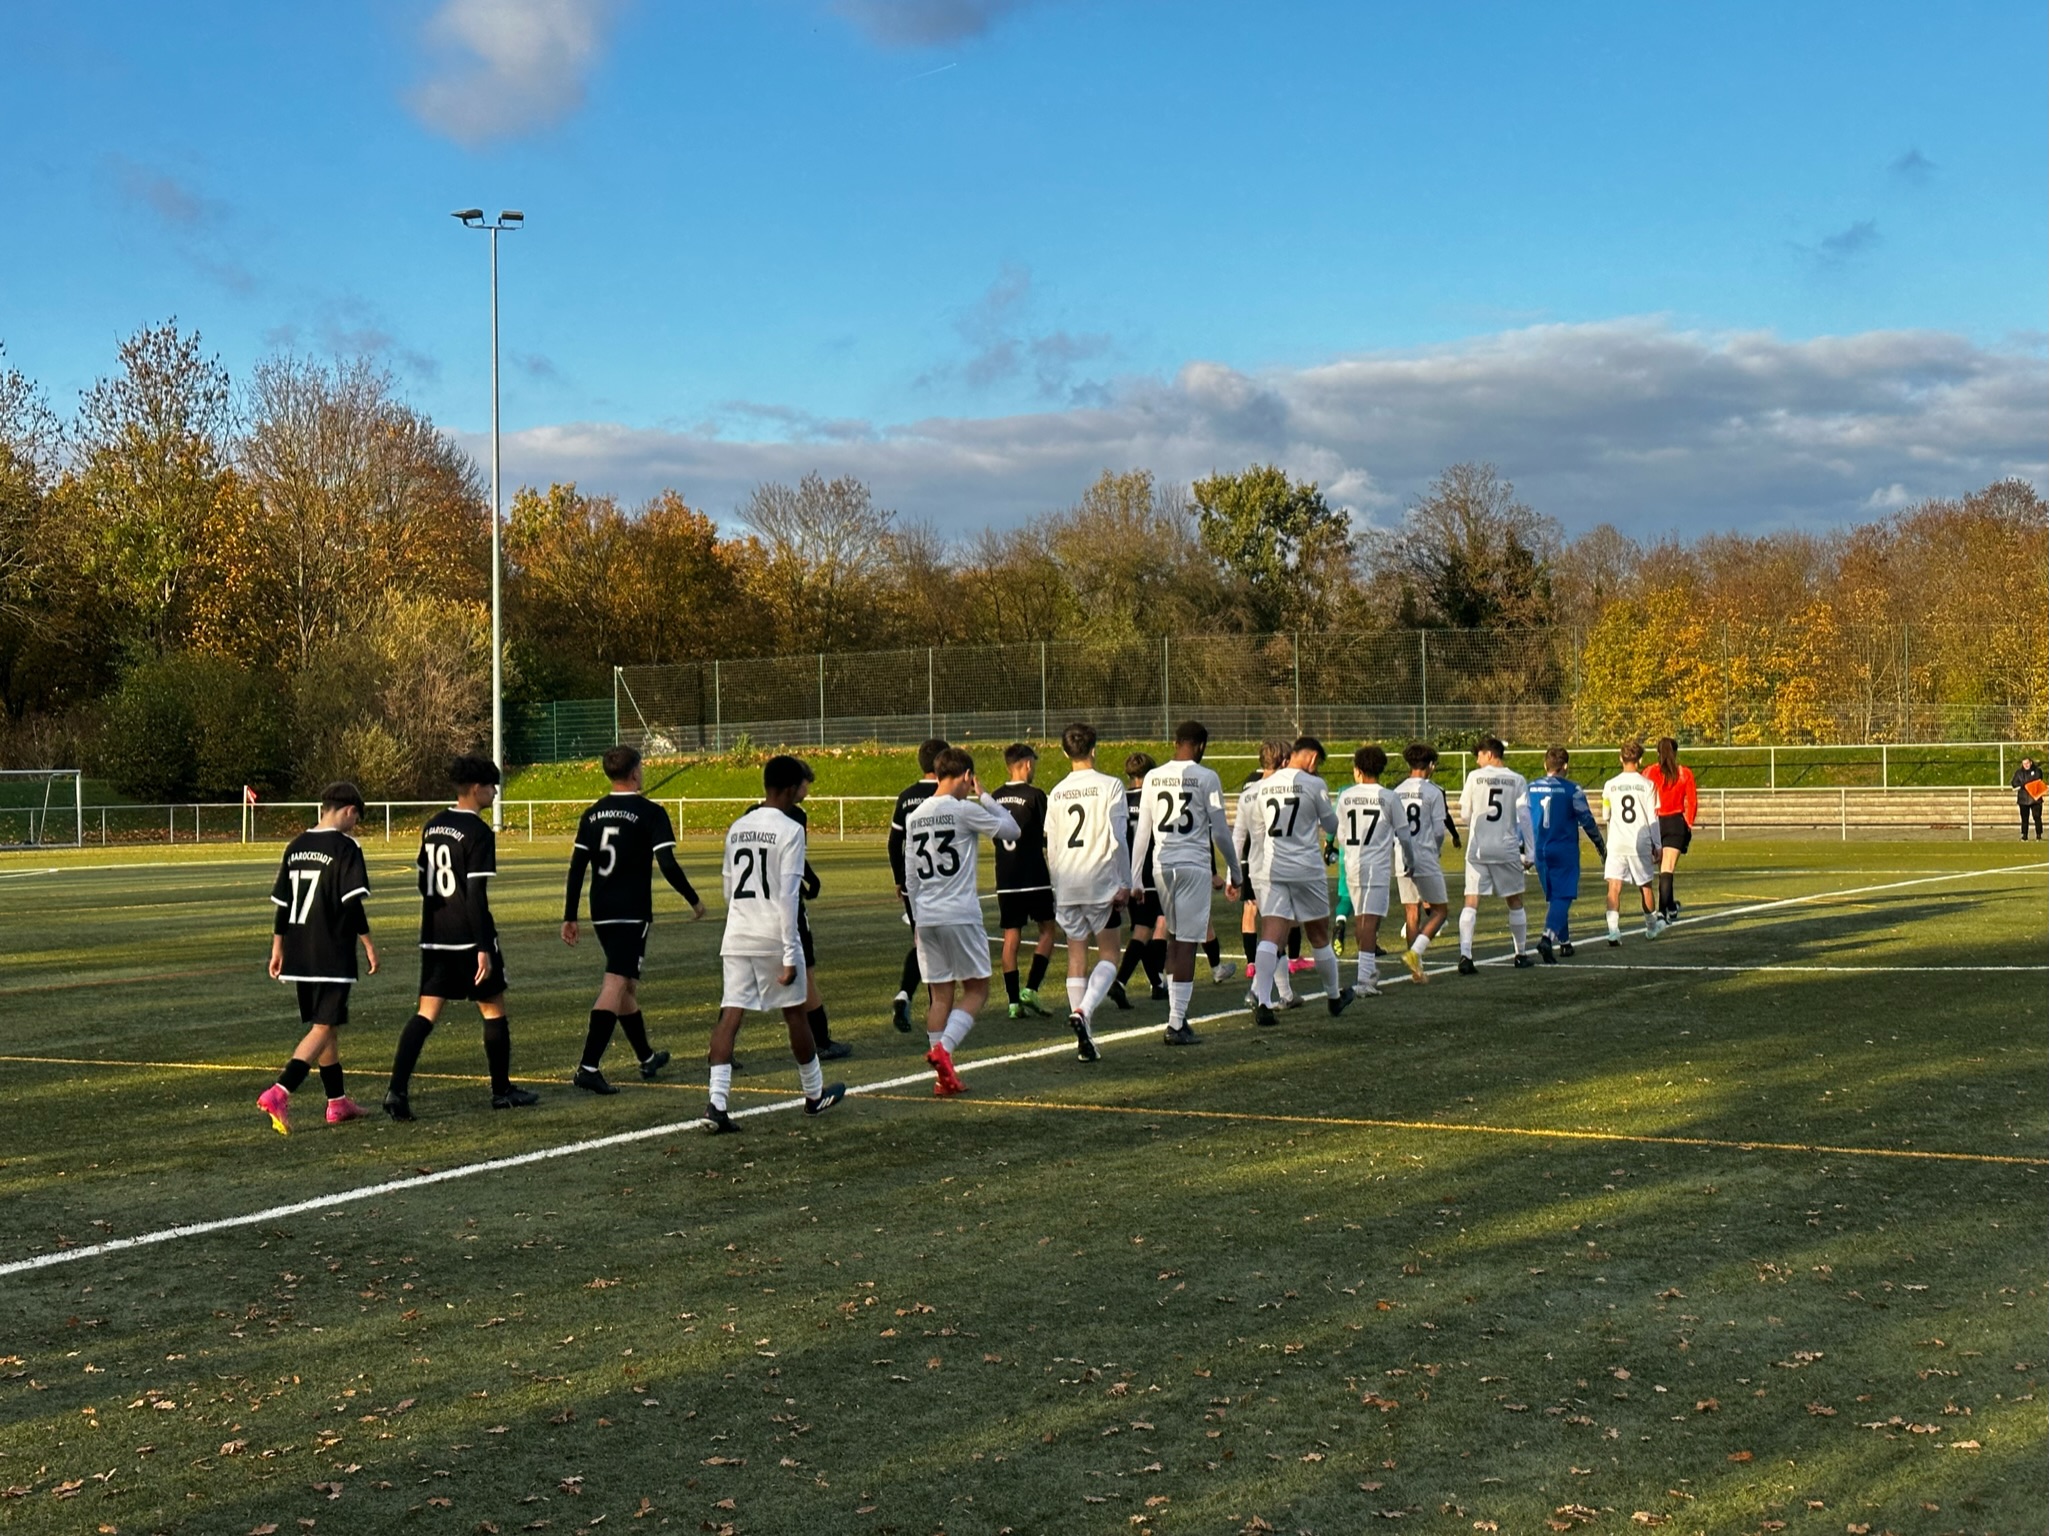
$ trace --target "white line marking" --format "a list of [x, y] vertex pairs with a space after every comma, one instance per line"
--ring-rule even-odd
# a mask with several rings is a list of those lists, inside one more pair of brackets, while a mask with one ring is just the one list
[[23, 878], [33, 876], [55, 874], [59, 872], [58, 867], [0, 872], [0, 879]]
[[[708, 1123], [699, 1117], [479, 1162], [299, 1201], [237, 1216], [181, 1225], [0, 1264], [0, 1278], [184, 1238], [241, 1228], [437, 1184], [700, 1129]], [[1976, 878], [2041, 869], [2034, 863], [1830, 891], [1721, 910], [1687, 921], [1681, 932], [1721, 918], [1947, 880]], [[1074, 1048], [1063, 1043], [961, 1063], [957, 1068], [962, 1074], [1062, 1055]], [[848, 1097], [930, 1082], [925, 1071], [850, 1087]], [[805, 1101], [800, 1096], [732, 1111], [734, 1120], [801, 1108]], [[1099, 1044], [1135, 1039], [1162, 1029], [1162, 1024], [1148, 1024], [1094, 1036]], [[1244, 1006], [1189, 1019], [1190, 1024], [1211, 1023], [1250, 1012]], [[1507, 964], [1513, 957], [1503, 953], [1478, 962], [1482, 966]], [[1382, 987], [1412, 980], [1405, 974], [1382, 980]]]

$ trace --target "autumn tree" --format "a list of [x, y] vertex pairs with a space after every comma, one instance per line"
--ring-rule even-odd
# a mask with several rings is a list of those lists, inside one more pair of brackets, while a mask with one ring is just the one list
[[1556, 616], [1552, 587], [1552, 564], [1561, 540], [1556, 522], [1524, 504], [1491, 464], [1460, 463], [1445, 470], [1407, 512], [1401, 530], [1381, 557], [1399, 592], [1400, 616], [1404, 625], [1461, 628], [1517, 628], [1549, 625]]

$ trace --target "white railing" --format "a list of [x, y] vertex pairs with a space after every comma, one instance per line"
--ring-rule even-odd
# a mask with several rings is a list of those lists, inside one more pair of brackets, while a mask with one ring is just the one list
[[[1909, 831], [1959, 834], [1965, 839], [2015, 833], [2019, 816], [2011, 787], [1961, 786], [1702, 789], [1696, 835], [1722, 838], [1772, 832], [1832, 833], [1846, 842], [1853, 832], [1872, 834]], [[231, 802], [146, 805], [84, 805], [82, 842], [104, 846], [161, 840], [170, 844], [282, 843], [317, 819], [317, 801], [273, 801], [251, 806]], [[806, 801], [814, 837], [884, 832], [894, 797], [878, 795], [812, 796]], [[527, 841], [570, 836], [589, 799], [510, 799], [499, 802], [501, 833]], [[741, 808], [758, 803], [758, 796], [653, 797], [672, 812], [680, 833], [717, 834]], [[409, 835], [447, 801], [369, 801], [357, 835], [390, 842]]]

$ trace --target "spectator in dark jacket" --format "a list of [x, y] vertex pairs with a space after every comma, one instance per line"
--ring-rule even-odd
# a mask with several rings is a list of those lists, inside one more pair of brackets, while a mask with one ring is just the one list
[[2043, 840], [2043, 788], [2044, 776], [2040, 768], [2032, 758], [2023, 758], [2010, 783], [2016, 790], [2020, 821], [2020, 838], [2027, 841], [2031, 819], [2037, 841]]

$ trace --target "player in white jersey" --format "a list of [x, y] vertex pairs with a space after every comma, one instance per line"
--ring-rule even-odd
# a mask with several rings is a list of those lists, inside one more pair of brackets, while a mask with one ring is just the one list
[[[1193, 1044], [1199, 1038], [1188, 1024], [1196, 950], [1209, 934], [1213, 891], [1222, 889], [1233, 898], [1244, 880], [1225, 810], [1220, 777], [1202, 763], [1209, 732], [1201, 722], [1185, 721], [1176, 728], [1173, 760], [1146, 773], [1141, 786], [1132, 853], [1133, 868], [1142, 870], [1150, 852], [1167, 952], [1169, 1019], [1164, 1040], [1170, 1045]], [[1228, 874], [1215, 875], [1213, 853], [1221, 854]]]
[[1527, 914], [1524, 907], [1525, 863], [1534, 859], [1535, 837], [1527, 804], [1528, 780], [1504, 765], [1505, 745], [1498, 737], [1486, 736], [1475, 744], [1476, 765], [1461, 789], [1460, 816], [1466, 827], [1464, 900], [1459, 922], [1460, 974], [1475, 974], [1472, 952], [1481, 897], [1493, 895], [1505, 898], [1516, 967], [1528, 967], [1535, 964], [1527, 952]]
[[1644, 748], [1640, 739], [1631, 738], [1619, 748], [1622, 771], [1603, 786], [1602, 799], [1608, 846], [1603, 869], [1607, 882], [1606, 917], [1608, 944], [1612, 947], [1621, 943], [1619, 902], [1624, 882], [1638, 886], [1643, 909], [1646, 939], [1656, 939], [1665, 926], [1655, 910], [1654, 890], [1660, 868], [1662, 840], [1657, 813], [1657, 788], [1640, 772]]
[[[1259, 818], [1249, 812], [1257, 784], [1285, 765], [1293, 749], [1293, 738], [1263, 740], [1260, 744], [1259, 767], [1240, 788], [1234, 818], [1234, 842], [1241, 870], [1247, 872], [1240, 885], [1241, 909], [1241, 937], [1247, 986], [1245, 1002], [1248, 1007], [1256, 1006], [1257, 998], [1251, 984], [1257, 958], [1260, 929], [1257, 896], [1250, 883], [1251, 850], [1259, 829]], [[1294, 993], [1287, 964], [1276, 968], [1274, 985], [1276, 1001], [1281, 1009], [1292, 1009], [1301, 1005]], [[1291, 928], [1290, 951], [1299, 948], [1299, 929]]]
[[1270, 1028], [1279, 1022], [1271, 1005], [1275, 977], [1290, 927], [1299, 922], [1324, 984], [1328, 1010], [1334, 1017], [1349, 1007], [1356, 994], [1342, 985], [1336, 956], [1330, 942], [1330, 892], [1323, 856], [1323, 838], [1338, 831], [1337, 814], [1318, 770], [1326, 756], [1320, 742], [1307, 735], [1296, 738], [1286, 764], [1254, 785], [1240, 812], [1255, 818], [1250, 831], [1251, 856], [1245, 873], [1257, 895], [1261, 928], [1254, 975], [1255, 1023]]
[[[1062, 733], [1062, 746], [1070, 762], [1070, 773], [1047, 794], [1046, 841], [1057, 923], [1067, 937], [1069, 1021], [1077, 1036], [1079, 1060], [1094, 1061], [1100, 1056], [1090, 1029], [1095, 1011], [1116, 986], [1120, 948], [1118, 910], [1126, 904], [1133, 882], [1127, 833], [1128, 805], [1122, 780], [1094, 769], [1095, 727], [1076, 722]], [[1087, 952], [1092, 941], [1096, 944], [1098, 961], [1091, 970]]]
[[981, 837], [1018, 840], [1021, 830], [1012, 814], [979, 786], [970, 754], [950, 745], [935, 756], [935, 792], [912, 811], [905, 821], [906, 886], [923, 978], [930, 990], [927, 1061], [935, 1070], [935, 1097], [965, 1091], [952, 1062], [989, 993], [990, 952], [978, 887], [979, 852]]
[[720, 1016], [712, 1034], [709, 1051], [709, 1101], [705, 1117], [714, 1135], [740, 1129], [728, 1112], [735, 1041], [747, 1011], [779, 1010], [784, 1017], [809, 1116], [825, 1113], [845, 1096], [844, 1083], [825, 1084], [808, 1018], [807, 983], [800, 931], [799, 904], [805, 869], [806, 836], [804, 823], [793, 813], [807, 794], [814, 774], [799, 758], [779, 754], [764, 763], [764, 798], [729, 827], [723, 854], [722, 877], [727, 913], [722, 943], [723, 987]]
[[1411, 840], [1401, 847], [1396, 886], [1405, 910], [1407, 946], [1400, 955], [1415, 983], [1428, 983], [1423, 957], [1449, 916], [1448, 894], [1441, 861], [1441, 849], [1447, 833], [1456, 846], [1461, 842], [1442, 789], [1433, 782], [1440, 755], [1429, 744], [1417, 742], [1406, 748], [1403, 755], [1410, 774], [1396, 789]]
[[1389, 761], [1383, 748], [1368, 744], [1353, 754], [1354, 783], [1337, 796], [1336, 807], [1343, 873], [1357, 922], [1359, 994], [1377, 995], [1377, 942], [1379, 925], [1389, 906], [1398, 846], [1406, 853], [1413, 845], [1402, 800], [1378, 781]]

